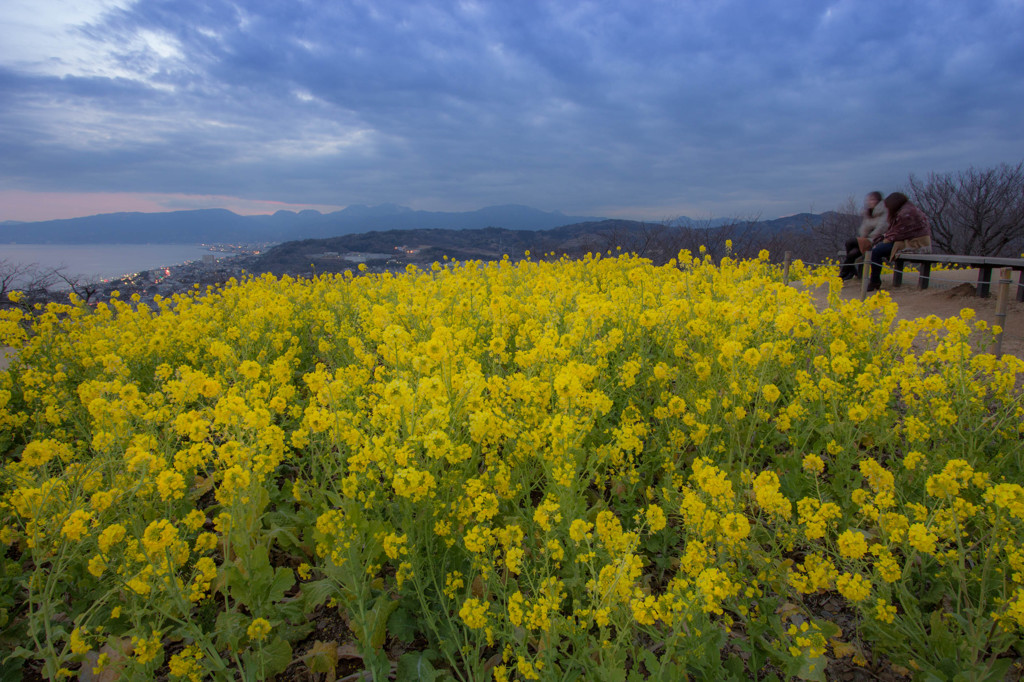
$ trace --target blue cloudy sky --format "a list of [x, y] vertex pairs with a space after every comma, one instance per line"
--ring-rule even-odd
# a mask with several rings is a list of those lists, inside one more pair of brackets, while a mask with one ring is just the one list
[[1024, 2], [1020, 0], [836, 0], [413, 1], [409, 0], [4, 0], [0, 5], [0, 219], [31, 220], [121, 210], [160, 210], [220, 206], [247, 213], [391, 202], [426, 210], [470, 210], [493, 204], [517, 203], [566, 213], [660, 219], [685, 215], [771, 218], [807, 210], [824, 211], [873, 189], [892, 191], [908, 177], [1024, 160]]

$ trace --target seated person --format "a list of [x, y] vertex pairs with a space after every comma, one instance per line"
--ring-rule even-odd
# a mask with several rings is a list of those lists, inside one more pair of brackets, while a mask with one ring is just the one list
[[881, 288], [880, 278], [882, 263], [886, 260], [894, 260], [900, 252], [931, 253], [931, 230], [928, 218], [919, 208], [912, 204], [904, 194], [897, 192], [891, 194], [884, 200], [889, 216], [888, 228], [882, 236], [876, 238], [871, 254], [871, 270], [868, 291], [873, 291]]
[[860, 275], [859, 269], [854, 266], [855, 261], [863, 255], [870, 247], [874, 239], [882, 235], [888, 226], [888, 211], [880, 192], [874, 191], [866, 195], [862, 215], [862, 221], [858, 229], [858, 234], [846, 242], [845, 246], [847, 254], [840, 271], [840, 276], [844, 281]]

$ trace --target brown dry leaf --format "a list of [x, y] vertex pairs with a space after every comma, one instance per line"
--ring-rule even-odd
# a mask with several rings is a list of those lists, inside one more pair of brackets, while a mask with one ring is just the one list
[[[86, 654], [79, 676], [80, 682], [116, 682], [122, 678], [121, 662], [130, 655], [133, 650], [133, 646], [129, 638], [112, 638], [98, 651], [91, 651]], [[107, 654], [108, 661], [103, 670], [96, 674], [92, 673], [97, 664], [100, 654]]]
[[204, 477], [197, 475], [194, 479], [192, 491], [193, 494], [197, 499], [209, 491], [214, 487], [216, 481], [213, 476], [208, 477]]
[[355, 644], [351, 642], [349, 642], [337, 647], [337, 658], [340, 660], [345, 659], [350, 660], [363, 658], [359, 652]]
[[833, 638], [830, 642], [832, 648], [834, 657], [839, 658], [844, 658], [858, 653], [858, 648], [854, 645], [848, 642], [844, 642]]
[[324, 642], [317, 639], [306, 654], [302, 656], [302, 660], [312, 674], [326, 674], [326, 682], [336, 682], [336, 665], [338, 660], [337, 651], [337, 642]]
[[484, 667], [484, 672], [488, 673], [494, 668], [501, 663], [503, 659], [502, 654], [499, 653], [492, 656], [485, 662]]
[[780, 616], [784, 620], [795, 614], [800, 614], [800, 607], [794, 603], [788, 602], [783, 604], [778, 608], [776, 609], [775, 614]]

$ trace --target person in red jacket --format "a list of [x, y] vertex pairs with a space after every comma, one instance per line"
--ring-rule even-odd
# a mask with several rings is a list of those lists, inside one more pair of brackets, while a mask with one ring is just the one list
[[868, 291], [873, 291], [881, 288], [880, 278], [882, 263], [887, 260], [893, 260], [900, 251], [930, 252], [931, 244], [931, 228], [927, 216], [902, 193], [894, 192], [885, 198], [884, 202], [888, 210], [889, 220], [888, 229], [881, 235], [875, 238], [871, 254], [871, 270]]

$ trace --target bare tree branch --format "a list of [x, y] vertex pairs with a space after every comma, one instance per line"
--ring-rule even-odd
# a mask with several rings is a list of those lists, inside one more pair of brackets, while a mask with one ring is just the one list
[[[20, 263], [0, 258], [0, 307], [11, 307], [16, 306], [27, 309], [34, 303], [47, 297], [48, 292], [55, 282], [55, 277], [53, 271], [41, 269], [36, 263]], [[21, 301], [16, 304], [9, 300], [9, 294], [16, 291], [23, 294]]]
[[69, 275], [64, 272], [63, 267], [52, 271], [54, 276], [61, 281], [75, 294], [82, 299], [84, 303], [88, 304], [93, 296], [94, 296], [100, 291], [100, 283], [87, 281], [85, 277], [80, 275]]
[[989, 256], [1018, 255], [1024, 247], [1024, 161], [1014, 166], [1003, 164], [993, 168], [979, 170], [972, 167], [965, 171], [942, 174], [930, 173], [925, 181], [911, 175], [909, 179], [911, 199], [925, 212], [931, 222], [933, 242], [937, 248], [948, 253]]
[[844, 249], [846, 241], [855, 236], [862, 219], [859, 208], [854, 197], [850, 196], [846, 201], [834, 210], [823, 214], [821, 222], [817, 224], [812, 224], [811, 230], [814, 234], [827, 248], [829, 256], [835, 256], [838, 251]]

